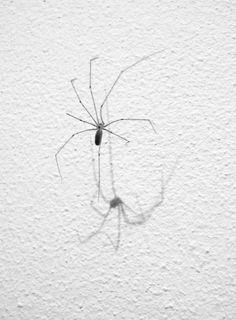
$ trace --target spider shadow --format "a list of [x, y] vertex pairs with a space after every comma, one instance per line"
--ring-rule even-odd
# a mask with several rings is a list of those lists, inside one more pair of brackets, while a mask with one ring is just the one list
[[[115, 182], [114, 173], [112, 150], [111, 141], [111, 136], [109, 135], [108, 143], [109, 151], [110, 172], [111, 186], [113, 196], [110, 200], [104, 193], [103, 189], [100, 185], [100, 195], [105, 204], [109, 207], [104, 214], [95, 204], [97, 197], [97, 193], [96, 191], [90, 203], [92, 209], [101, 217], [101, 221], [98, 227], [85, 238], [81, 239], [78, 231], [77, 231], [80, 244], [84, 244], [86, 243], [96, 236], [100, 234], [104, 234], [116, 252], [119, 249], [121, 240], [121, 227], [122, 221], [127, 225], [133, 226], [137, 226], [145, 224], [150, 218], [155, 210], [163, 204], [166, 188], [170, 180], [174, 173], [178, 161], [176, 161], [174, 166], [171, 171], [166, 181], [164, 181], [163, 170], [163, 166], [162, 164], [161, 179], [161, 189], [158, 194], [158, 198], [156, 202], [146, 210], [142, 211], [139, 205], [139, 213], [135, 209], [122, 200], [122, 199], [117, 193]], [[113, 211], [116, 211], [117, 217], [117, 236], [115, 241], [103, 230], [105, 225]], [[97, 187], [98, 183], [97, 176], [95, 166], [95, 161], [92, 141], [91, 144], [92, 158], [94, 179], [96, 182]]]

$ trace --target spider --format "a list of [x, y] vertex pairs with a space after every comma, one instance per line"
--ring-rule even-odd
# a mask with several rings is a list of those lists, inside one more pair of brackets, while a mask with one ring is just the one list
[[[164, 184], [163, 169], [161, 175], [161, 190], [158, 201], [145, 211], [137, 213], [134, 209], [127, 205], [117, 193], [116, 191], [114, 175], [113, 163], [112, 154], [112, 150], [110, 138], [110, 133], [108, 141], [109, 143], [110, 173], [112, 190], [113, 194], [113, 198], [109, 201], [104, 194], [102, 188], [101, 188], [100, 192], [101, 196], [104, 201], [108, 206], [106, 213], [101, 212], [94, 204], [94, 200], [91, 201], [91, 206], [96, 213], [100, 215], [102, 219], [97, 229], [84, 239], [82, 240], [77, 230], [80, 243], [83, 244], [87, 242], [100, 233], [105, 234], [115, 251], [118, 251], [120, 245], [121, 225], [122, 219], [125, 224], [136, 226], [143, 224], [147, 222], [153, 212], [157, 208], [163, 203], [164, 199], [164, 194], [167, 186], [173, 174], [177, 164], [177, 160], [174, 167], [168, 177]], [[118, 228], [116, 241], [114, 242], [108, 234], [102, 231], [105, 224], [112, 211], [117, 210], [117, 230]], [[95, 171], [94, 160], [94, 156], [93, 159], [93, 163], [94, 179], [98, 185], [97, 176]], [[131, 219], [129, 216], [131, 214], [135, 216]]]
[[58, 155], [64, 148], [74, 137], [79, 135], [85, 132], [91, 131], [95, 131], [95, 145], [99, 147], [98, 152], [98, 198], [100, 191], [100, 159], [102, 139], [103, 135], [103, 130], [121, 139], [127, 143], [130, 141], [107, 128], [113, 124], [122, 121], [142, 121], [146, 122], [150, 124], [154, 132], [156, 132], [153, 122], [149, 119], [139, 118], [122, 118], [106, 123], [104, 122], [102, 113], [104, 105], [116, 85], [123, 74], [130, 69], [134, 67], [141, 62], [152, 57], [153, 56], [163, 52], [167, 49], [164, 49], [153, 53], [151, 55], [145, 56], [138, 60], [134, 63], [128, 66], [120, 72], [112, 85], [110, 89], [107, 93], [102, 103], [99, 108], [99, 113], [95, 102], [92, 85], [92, 64], [94, 60], [98, 59], [98, 57], [90, 58], [89, 83], [89, 88], [91, 96], [93, 102], [93, 106], [95, 114], [95, 116], [89, 111], [82, 101], [74, 83], [76, 78], [71, 80], [71, 84], [74, 91], [82, 108], [86, 111], [91, 121], [84, 120], [77, 117], [69, 113], [65, 113], [69, 116], [81, 122], [89, 125], [92, 127], [75, 133], [70, 136], [58, 150], [55, 155], [56, 162], [59, 174], [62, 182], [62, 177], [58, 161]]

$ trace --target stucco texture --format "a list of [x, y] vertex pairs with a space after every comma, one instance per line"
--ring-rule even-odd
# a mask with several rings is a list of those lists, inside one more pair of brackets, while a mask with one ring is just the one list
[[[171, 1], [45, 0], [1, 0], [0, 5], [0, 201], [0, 320], [27, 320], [138, 319], [143, 320], [172, 319], [211, 320], [236, 319], [236, 248], [236, 134], [235, 67], [236, 1]], [[95, 116], [89, 89], [89, 59], [99, 57], [93, 63], [92, 75], [95, 100], [98, 108], [120, 71], [140, 58], [163, 49], [164, 51], [142, 62], [122, 75], [103, 108], [105, 121], [114, 120], [121, 118], [148, 118], [155, 122], [156, 134], [148, 122], [120, 121], [109, 128], [129, 141], [128, 145], [118, 137], [104, 132], [101, 148], [101, 192], [99, 202], [97, 191], [98, 149], [94, 144], [94, 131], [84, 133], [73, 138], [59, 154], [58, 159], [63, 179], [61, 183], [54, 154], [73, 133], [93, 127], [67, 116], [67, 112], [87, 121], [93, 121], [80, 104], [69, 80], [77, 78], [75, 85], [89, 111]], [[142, 223], [129, 225], [120, 206], [112, 209], [102, 231], [87, 239], [99, 226], [109, 207], [102, 195], [110, 201], [114, 196], [112, 185], [116, 193], [129, 207], [125, 207], [125, 215], [130, 219], [139, 219], [144, 212], [148, 215]], [[118, 251], [111, 245], [120, 240]], [[119, 213], [122, 219], [119, 230]]]

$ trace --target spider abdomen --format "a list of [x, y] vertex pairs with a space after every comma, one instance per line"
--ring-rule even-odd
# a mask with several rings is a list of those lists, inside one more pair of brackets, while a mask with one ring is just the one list
[[97, 145], [101, 145], [102, 140], [102, 136], [103, 132], [102, 128], [98, 128], [100, 129], [97, 129], [95, 137], [95, 144]]

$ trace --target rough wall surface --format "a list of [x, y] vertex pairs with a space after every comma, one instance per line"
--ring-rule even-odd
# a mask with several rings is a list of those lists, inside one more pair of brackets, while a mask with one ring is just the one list
[[[235, 251], [236, 217], [236, 173], [235, 28], [236, 1], [158, 1], [154, 0], [110, 1], [2, 0], [0, 4], [0, 104], [1, 108], [0, 133], [0, 319], [44, 320], [63, 319], [67, 320], [88, 319], [181, 319], [206, 320], [236, 319], [236, 255]], [[156, 122], [157, 134], [144, 122], [120, 122], [111, 127], [114, 132], [130, 140], [128, 145], [113, 135], [110, 150], [108, 135], [105, 131], [101, 151], [101, 190], [110, 201], [113, 197], [111, 180], [113, 179], [116, 193], [132, 210], [125, 209], [127, 216], [135, 220], [137, 213], [149, 211], [149, 220], [139, 225], [129, 225], [121, 218], [119, 251], [115, 251], [110, 241], [116, 242], [119, 237], [118, 215], [125, 216], [119, 207], [112, 210], [104, 226], [104, 233], [99, 233], [84, 244], [79, 243], [98, 227], [103, 218], [96, 209], [105, 214], [110, 206], [101, 199], [98, 203], [94, 165], [97, 172], [97, 148], [93, 147], [94, 131], [76, 136], [59, 155], [59, 162], [63, 180], [61, 184], [55, 160], [55, 153], [71, 134], [91, 127], [66, 116], [66, 111], [88, 121], [92, 121], [78, 102], [70, 84], [72, 78], [77, 78], [76, 85], [86, 106], [94, 112], [89, 90], [89, 59], [98, 56], [92, 71], [95, 101], [99, 105], [121, 69], [134, 62], [141, 57], [162, 49], [166, 50], [141, 63], [122, 76], [104, 108], [104, 118], [108, 107], [110, 120], [122, 118], [149, 118]], [[162, 190], [164, 195], [164, 202], [159, 205]], [[165, 187], [161, 188], [163, 179]]]

